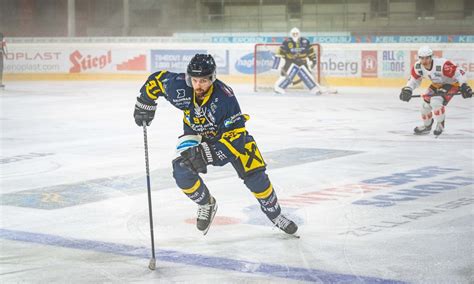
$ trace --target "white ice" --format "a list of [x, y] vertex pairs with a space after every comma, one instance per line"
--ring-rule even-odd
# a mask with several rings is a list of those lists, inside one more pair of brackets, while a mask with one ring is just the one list
[[[255, 138], [268, 166], [267, 172], [282, 203], [283, 211], [298, 222], [300, 239], [295, 239], [272, 227], [257, 207], [257, 201], [229, 166], [213, 168], [203, 178], [220, 205], [215, 221], [207, 235], [203, 236], [192, 222], [196, 215], [196, 206], [174, 185], [170, 168], [177, 139], [182, 129], [182, 113], [161, 99], [155, 118], [148, 131], [157, 269], [151, 272], [147, 267], [151, 255], [142, 129], [136, 126], [132, 117], [133, 105], [142, 82], [7, 82], [6, 88], [1, 94], [1, 165], [0, 282], [82, 283], [86, 282], [215, 283], [293, 283], [309, 281], [328, 283], [406, 282], [411, 283], [474, 283], [474, 199], [473, 192], [474, 160], [473, 99], [454, 98], [447, 107], [446, 131], [440, 137], [412, 135], [412, 129], [421, 122], [419, 112], [420, 98], [406, 103], [398, 99], [399, 90], [391, 88], [339, 88], [339, 94], [316, 96], [301, 94], [275, 95], [268, 93], [252, 93], [250, 86], [234, 86], [242, 111], [252, 116], [246, 127]], [[312, 159], [311, 153], [328, 152], [324, 159]], [[350, 154], [331, 157], [332, 152]]]

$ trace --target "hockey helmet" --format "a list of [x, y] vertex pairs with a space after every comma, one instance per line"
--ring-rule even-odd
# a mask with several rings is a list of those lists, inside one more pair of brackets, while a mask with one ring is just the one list
[[292, 28], [290, 32], [290, 36], [293, 40], [293, 41], [297, 42], [300, 37], [300, 30], [298, 28], [294, 27], [295, 28]]
[[428, 46], [423, 46], [419, 48], [418, 53], [418, 57], [428, 57], [433, 55], [433, 53], [432, 49]]
[[216, 79], [216, 64], [214, 58], [209, 54], [196, 54], [189, 63], [187, 67], [186, 78], [186, 82], [188, 86], [192, 87], [191, 77], [208, 77], [213, 83]]

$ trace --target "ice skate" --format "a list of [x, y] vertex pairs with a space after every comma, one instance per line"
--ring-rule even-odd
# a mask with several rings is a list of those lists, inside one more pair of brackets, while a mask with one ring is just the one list
[[429, 125], [428, 126], [424, 125], [415, 127], [414, 130], [414, 134], [416, 135], [420, 135], [429, 134], [431, 131], [432, 126], [434, 121], [432, 118], [431, 121]]
[[322, 93], [320, 89], [318, 87], [314, 87], [314, 88], [310, 90], [310, 94], [315, 95], [321, 95]]
[[295, 234], [298, 229], [298, 226], [292, 221], [283, 215], [281, 213], [280, 215], [276, 217], [277, 218], [271, 220], [275, 225], [277, 227], [286, 233], [291, 235]]
[[274, 88], [274, 93], [277, 94], [285, 94], [285, 90], [283, 88], [276, 86]]
[[434, 131], [433, 132], [433, 133], [436, 137], [440, 135], [440, 133], [441, 135], [444, 129], [444, 121], [441, 122], [438, 122], [436, 127]]
[[206, 235], [208, 231], [216, 213], [218, 207], [215, 199], [211, 195], [209, 203], [204, 205], [199, 205], [198, 211], [197, 214], [197, 228], [201, 231], [202, 231], [204, 235]]

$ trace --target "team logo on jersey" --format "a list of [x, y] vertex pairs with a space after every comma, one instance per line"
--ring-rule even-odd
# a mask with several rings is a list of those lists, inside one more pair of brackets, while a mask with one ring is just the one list
[[248, 172], [265, 166], [265, 163], [259, 150], [255, 142], [256, 141], [251, 141], [245, 144], [245, 154], [240, 156], [241, 162], [244, 168], [245, 172]]
[[179, 99], [185, 97], [185, 89], [178, 89], [176, 90], [177, 94], [177, 98]]
[[185, 89], [178, 89], [176, 90], [177, 94], [176, 98], [174, 98], [172, 97], [171, 99], [174, 105], [178, 107], [178, 108], [183, 107], [189, 105], [190, 101], [191, 101], [191, 97], [186, 97], [185, 94]]
[[441, 70], [441, 66], [436, 66], [436, 71], [440, 72]]
[[188, 123], [186, 124], [191, 125], [190, 114], [190, 110], [185, 110], [184, 113], [184, 120]]
[[213, 114], [215, 114], [217, 109], [217, 106], [213, 101], [210, 105], [210, 109]]
[[228, 128], [235, 123], [241, 119], [242, 119], [242, 117], [241, 112], [238, 113], [233, 115], [229, 118], [224, 121], [224, 125], [227, 129]]
[[211, 109], [208, 109], [207, 112], [207, 119], [213, 124], [215, 124], [215, 118], [212, 112], [211, 113]]

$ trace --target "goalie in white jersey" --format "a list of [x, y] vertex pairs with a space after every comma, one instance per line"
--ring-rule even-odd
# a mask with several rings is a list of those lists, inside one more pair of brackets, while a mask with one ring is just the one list
[[421, 116], [424, 124], [413, 129], [415, 134], [429, 134], [436, 119], [436, 127], [433, 133], [438, 136], [443, 132], [445, 125], [445, 116], [446, 106], [452, 98], [454, 94], [460, 92], [464, 98], [472, 98], [472, 90], [467, 81], [464, 70], [450, 61], [444, 58], [433, 58], [433, 51], [427, 46], [423, 46], [418, 51], [419, 60], [414, 65], [411, 70], [411, 76], [407, 84], [402, 90], [400, 96], [400, 100], [408, 102], [411, 98], [414, 89], [420, 86], [423, 77], [429, 78], [432, 82], [426, 92], [422, 95], [423, 101], [421, 109]]

